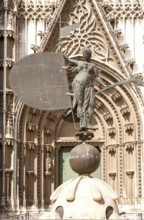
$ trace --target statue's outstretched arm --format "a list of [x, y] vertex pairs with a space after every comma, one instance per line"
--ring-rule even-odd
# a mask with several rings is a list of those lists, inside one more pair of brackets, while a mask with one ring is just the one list
[[78, 67], [64, 66], [62, 66], [62, 69], [64, 69], [71, 73], [78, 73], [79, 69], [78, 71]]
[[75, 60], [68, 57], [67, 55], [63, 54], [64, 59], [69, 62], [74, 64], [77, 65], [79, 64], [79, 62]]

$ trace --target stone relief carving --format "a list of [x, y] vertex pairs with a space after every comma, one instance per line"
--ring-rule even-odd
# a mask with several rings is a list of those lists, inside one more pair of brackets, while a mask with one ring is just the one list
[[82, 49], [86, 46], [90, 48], [92, 48], [93, 56], [94, 56], [99, 59], [107, 62], [109, 59], [113, 59], [111, 55], [111, 52], [109, 46], [108, 46], [101, 28], [99, 24], [98, 26], [98, 21], [96, 21], [96, 18], [92, 10], [88, 7], [87, 6], [87, 1], [85, 0], [76, 0], [75, 3], [73, 12], [71, 12], [69, 18], [70, 24], [75, 24], [79, 22], [80, 24], [79, 28], [74, 29], [70, 32], [70, 36], [65, 37], [61, 39], [60, 40], [58, 50], [60, 46], [62, 49], [63, 47], [64, 53], [68, 55], [81, 53]]
[[45, 161], [45, 175], [51, 175], [51, 157], [50, 152], [46, 152]]

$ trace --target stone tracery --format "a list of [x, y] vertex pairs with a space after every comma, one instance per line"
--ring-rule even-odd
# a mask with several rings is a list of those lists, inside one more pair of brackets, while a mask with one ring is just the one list
[[79, 29], [78, 27], [69, 34], [71, 35], [60, 39], [60, 47], [62, 47], [66, 54], [70, 55], [73, 54], [80, 54], [85, 45], [91, 48], [93, 53], [93, 56], [97, 58], [106, 62], [109, 62], [109, 60], [113, 61], [113, 59], [111, 55], [111, 51], [109, 46], [108, 46], [106, 41], [104, 41], [104, 36], [102, 32], [101, 28], [92, 11], [92, 9], [88, 9], [87, 2], [83, 0], [81, 1], [79, 0], [78, 3], [74, 6], [74, 9], [72, 13], [70, 13], [69, 20], [70, 24], [76, 23], [80, 23]]

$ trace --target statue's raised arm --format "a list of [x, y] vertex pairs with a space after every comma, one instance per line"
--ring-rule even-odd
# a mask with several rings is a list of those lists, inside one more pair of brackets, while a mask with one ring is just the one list
[[64, 59], [69, 62], [74, 64], [77, 65], [79, 64], [79, 61], [69, 58], [66, 54], [63, 54]]

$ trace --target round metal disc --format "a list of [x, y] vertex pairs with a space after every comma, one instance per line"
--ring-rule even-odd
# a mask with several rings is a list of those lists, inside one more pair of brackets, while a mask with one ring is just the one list
[[36, 53], [25, 57], [17, 62], [13, 67], [10, 73], [10, 85], [16, 96], [25, 104], [31, 107], [43, 110], [52, 110], [65, 109], [71, 107], [70, 98], [65, 94], [69, 91], [68, 86], [67, 77], [65, 72], [62, 68], [64, 65], [64, 61], [63, 57], [61, 53], [46, 52], [44, 53]]

